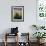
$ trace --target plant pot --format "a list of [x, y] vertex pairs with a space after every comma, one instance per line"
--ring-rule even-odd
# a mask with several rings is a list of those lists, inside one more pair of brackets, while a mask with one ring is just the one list
[[40, 39], [40, 43], [44, 43], [44, 40], [46, 39]]
[[39, 39], [36, 41], [40, 44], [43, 43], [45, 39]]
[[37, 43], [40, 43], [40, 39], [37, 39]]

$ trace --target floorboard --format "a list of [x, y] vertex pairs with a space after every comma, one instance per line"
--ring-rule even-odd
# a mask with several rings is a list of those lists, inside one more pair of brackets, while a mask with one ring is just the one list
[[[16, 45], [15, 42], [9, 42], [7, 46], [15, 46]], [[37, 46], [37, 43], [32, 43], [34, 42], [30, 43], [30, 46]], [[4, 46], [4, 42], [0, 42], [0, 46]], [[41, 46], [46, 46], [46, 44], [45, 42], [44, 45]], [[20, 43], [21, 43], [21, 42], [20, 41]], [[21, 46], [22, 46], [22, 45], [21, 44]], [[25, 46], [25, 45], [24, 44], [24, 46]]]

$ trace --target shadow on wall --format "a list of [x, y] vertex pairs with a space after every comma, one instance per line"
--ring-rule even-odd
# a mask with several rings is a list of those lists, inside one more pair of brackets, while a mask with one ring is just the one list
[[36, 42], [37, 39], [33, 36], [33, 33], [37, 31], [33, 28], [32, 29], [32, 25], [30, 25], [29, 27], [30, 33], [29, 31], [30, 37], [31, 42]]
[[7, 28], [7, 30], [6, 28], [2, 34], [9, 33], [11, 32], [11, 28]]

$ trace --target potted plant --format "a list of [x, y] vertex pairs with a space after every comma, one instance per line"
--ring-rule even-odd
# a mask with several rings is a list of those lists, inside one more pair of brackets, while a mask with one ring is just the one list
[[41, 26], [40, 29], [45, 29], [45, 26]]
[[43, 36], [46, 36], [45, 34], [46, 34], [45, 32], [36, 32], [33, 34], [37, 39], [38, 43], [40, 43], [40, 41], [43, 37], [46, 38]]
[[38, 26], [36, 25], [32, 25], [32, 27], [36, 29], [37, 30], [38, 30]]
[[45, 26], [41, 26], [33, 25], [31, 26], [37, 30], [41, 29], [45, 29]]

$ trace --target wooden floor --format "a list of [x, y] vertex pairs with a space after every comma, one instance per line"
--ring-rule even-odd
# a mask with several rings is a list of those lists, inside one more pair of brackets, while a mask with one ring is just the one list
[[[15, 46], [15, 41], [14, 43], [10, 42], [10, 44], [9, 42], [7, 46]], [[34, 42], [30, 43], [30, 46], [37, 46], [37, 43], [32, 43]], [[0, 41], [0, 46], [4, 46], [4, 45], [3, 41], [2, 44]], [[46, 46], [46, 43], [43, 43], [45, 44], [40, 46]], [[22, 45], [21, 44], [21, 46], [22, 46]], [[24, 44], [24, 46], [25, 46], [25, 45]]]

